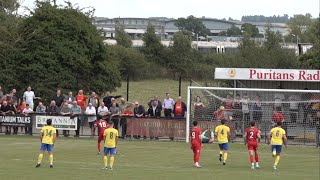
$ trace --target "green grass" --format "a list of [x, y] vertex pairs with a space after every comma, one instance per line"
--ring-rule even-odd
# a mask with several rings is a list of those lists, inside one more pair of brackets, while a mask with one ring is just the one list
[[[137, 101], [142, 105], [148, 108], [147, 103], [156, 95], [160, 97], [160, 100], [162, 103], [166, 93], [170, 93], [172, 98], [176, 100], [179, 94], [179, 81], [177, 80], [156, 79], [154, 80], [132, 81], [130, 81], [129, 86], [129, 102], [132, 102]], [[127, 90], [127, 86], [125, 80], [123, 83], [122, 81], [122, 86], [116, 90], [113, 94], [114, 95], [121, 95], [125, 97], [126, 97]], [[190, 84], [190, 82], [188, 81], [182, 81], [181, 90], [181, 97], [182, 95], [184, 101], [186, 102], [187, 98], [187, 88]]]
[[276, 174], [272, 170], [272, 165], [273, 161], [269, 150], [270, 146], [262, 145], [260, 147], [261, 170], [251, 170], [249, 165], [247, 151], [245, 146], [241, 144], [231, 144], [231, 148], [226, 166], [222, 166], [218, 159], [218, 149], [216, 144], [205, 145], [202, 152], [200, 162], [204, 168], [198, 169], [193, 167], [192, 154], [188, 144], [180, 142], [138, 141], [120, 141], [115, 163], [113, 171], [101, 170], [103, 166], [102, 155], [96, 155], [96, 139], [76, 139], [72, 138], [68, 139], [58, 139], [54, 152], [55, 154], [54, 169], [48, 168], [48, 156], [45, 155], [43, 165], [39, 168], [34, 168], [38, 154], [40, 143], [38, 138], [21, 136], [0, 136], [0, 163], [0, 171], [1, 179], [12, 180], [36, 179], [47, 180], [64, 179], [69, 180], [73, 179], [77, 180], [98, 179], [141, 180], [179, 180], [218, 179], [245, 180], [250, 179], [265, 180], [269, 179], [312, 180], [319, 179], [319, 149], [312, 147], [289, 146], [289, 149], [284, 149]]

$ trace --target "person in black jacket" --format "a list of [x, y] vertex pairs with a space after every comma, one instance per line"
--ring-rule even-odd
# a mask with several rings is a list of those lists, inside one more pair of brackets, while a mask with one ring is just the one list
[[155, 99], [153, 102], [152, 100], [151, 107], [149, 107], [147, 114], [149, 117], [157, 117], [157, 118], [161, 117], [161, 109], [163, 108], [159, 108], [158, 104], [157, 106], [157, 102]]
[[106, 95], [103, 99], [103, 101], [106, 107], [108, 107], [108, 108], [112, 106], [112, 101], [111, 100], [112, 98], [116, 99], [122, 97], [121, 95], [117, 96], [112, 96], [110, 92], [108, 92], [110, 91], [106, 92]]

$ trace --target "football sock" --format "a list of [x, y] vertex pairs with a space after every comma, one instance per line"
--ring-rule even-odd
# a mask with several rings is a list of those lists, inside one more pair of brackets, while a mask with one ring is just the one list
[[228, 154], [227, 153], [226, 151], [223, 156], [223, 161], [226, 162]]
[[257, 164], [259, 161], [259, 156], [257, 152], [255, 154], [255, 160]]
[[107, 167], [108, 165], [108, 157], [106, 156], [105, 155], [103, 161], [104, 159], [104, 166]]
[[39, 154], [38, 159], [38, 164], [41, 164], [41, 162], [43, 158], [43, 154]]
[[194, 162], [195, 163], [197, 162], [196, 158], [197, 159], [196, 155], [197, 156], [195, 152], [194, 154], [194, 158], [193, 156]]
[[252, 164], [254, 159], [253, 155], [250, 154], [250, 161]]
[[114, 156], [111, 156], [110, 159], [110, 166], [112, 169], [114, 162]]
[[278, 154], [275, 158], [274, 166], [277, 166], [279, 162], [280, 158], [280, 156]]
[[101, 148], [100, 143], [97, 144], [98, 150], [98, 152], [101, 152]]
[[53, 155], [51, 155], [53, 154], [49, 155], [49, 160], [51, 166], [53, 163]]
[[199, 162], [200, 157], [200, 153], [196, 153], [195, 160], [197, 162]]

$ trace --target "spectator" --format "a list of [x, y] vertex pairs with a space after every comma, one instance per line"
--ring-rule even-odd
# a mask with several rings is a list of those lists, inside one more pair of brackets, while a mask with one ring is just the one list
[[162, 103], [163, 102], [159, 101], [159, 96], [154, 96], [154, 99], [151, 99], [149, 103], [148, 104], [149, 108], [152, 107], [152, 102], [155, 101], [157, 102], [158, 110], [159, 108], [161, 112], [162, 110]]
[[[12, 109], [11, 105], [8, 104], [7, 101], [3, 101], [0, 109], [0, 112], [2, 116], [13, 115], [14, 113], [13, 109]], [[9, 134], [7, 135], [11, 134], [11, 127], [9, 126], [5, 126], [6, 130], [6, 134]]]
[[50, 115], [56, 115], [60, 114], [60, 108], [57, 106], [55, 101], [53, 100], [52, 100], [49, 107], [47, 109], [47, 113]]
[[134, 116], [134, 114], [132, 110], [132, 107], [130, 106], [126, 106], [125, 110], [123, 111], [122, 112], [122, 116]]
[[[21, 114], [26, 107], [26, 103], [24, 100], [21, 105], [19, 107], [19, 111]], [[24, 131], [22, 130], [26, 128], [20, 127], [21, 133]]]
[[77, 105], [77, 101], [73, 101], [73, 103], [70, 109], [71, 109], [72, 114], [72, 118], [73, 117], [77, 116], [77, 130], [75, 130], [75, 137], [79, 137], [80, 132], [79, 134], [80, 127], [82, 124], [83, 119], [81, 107]]
[[179, 96], [177, 101], [174, 105], [173, 109], [173, 113], [175, 118], [184, 118], [185, 116], [185, 114], [187, 110], [186, 104], [183, 101], [182, 103], [182, 98], [183, 97]]
[[[20, 114], [20, 110], [18, 104], [18, 102], [14, 102], [12, 106], [12, 110], [13, 110], [15, 114]], [[18, 127], [13, 127], [13, 134], [18, 134]], [[1, 125], [0, 127], [1, 129]]]
[[158, 105], [156, 100], [155, 100], [151, 103], [151, 107], [149, 107], [148, 112], [148, 114], [146, 114], [150, 117], [154, 117], [159, 118], [161, 117], [161, 110]]
[[202, 118], [203, 114], [203, 108], [205, 107], [201, 100], [200, 96], [197, 96], [196, 98], [196, 102], [194, 104], [194, 114], [195, 120], [197, 120], [198, 121], [204, 119]]
[[39, 102], [38, 106], [36, 108], [36, 113], [38, 113], [42, 114], [46, 113], [46, 108], [43, 104], [42, 102]]
[[288, 98], [290, 102], [289, 101], [290, 115], [291, 123], [297, 124], [296, 123], [299, 111], [299, 101], [301, 101], [301, 99], [299, 95], [295, 93], [293, 93], [293, 94], [288, 97], [290, 98]]
[[255, 100], [253, 104], [253, 119], [256, 123], [257, 122], [258, 127], [260, 127], [263, 114], [262, 110], [262, 106], [261, 102], [260, 97], [259, 95], [256, 95]]
[[65, 98], [61, 95], [61, 90], [58, 89], [55, 96], [51, 99], [56, 102], [56, 107], [57, 105], [60, 109], [61, 108]]
[[242, 118], [242, 112], [241, 99], [239, 94], [237, 94], [235, 100], [233, 102], [233, 107], [234, 111], [233, 118], [237, 120], [243, 119]]
[[[120, 101], [119, 107], [121, 115], [120, 122], [121, 129], [122, 134], [121, 134], [123, 139], [127, 138], [126, 137], [127, 122], [127, 118], [122, 116], [125, 113], [123, 113], [126, 109], [126, 107], [130, 106], [131, 103], [128, 103], [124, 100], [126, 99], [122, 97], [121, 96]], [[132, 110], [131, 113], [133, 114]]]
[[272, 115], [272, 120], [273, 126], [276, 126], [277, 122], [281, 121], [283, 124], [282, 128], [283, 127], [286, 131], [286, 127], [284, 123], [285, 119], [285, 118], [281, 111], [281, 107], [279, 107], [275, 109], [274, 112], [273, 117]]
[[10, 104], [13, 105], [16, 101], [18, 105], [19, 103], [20, 105], [20, 100], [21, 102], [20, 98], [16, 93], [16, 89], [12, 89], [12, 90], [8, 96], [7, 98], [11, 99], [10, 100]]
[[27, 116], [28, 114], [29, 116], [29, 114], [34, 112], [29, 105], [30, 104], [26, 104], [26, 108], [24, 109], [22, 113]]
[[142, 105], [138, 105], [140, 104], [136, 101], [134, 104], [135, 104], [134, 111], [134, 116], [140, 118], [144, 116], [145, 114], [145, 109]]
[[77, 102], [78, 106], [79, 105], [83, 111], [87, 109], [86, 108], [85, 104], [87, 99], [85, 95], [83, 94], [83, 90], [79, 90], [78, 94], [75, 98]]
[[[69, 104], [66, 102], [64, 102], [61, 109], [60, 114], [64, 116], [70, 116], [71, 114], [72, 113], [70, 107], [69, 109]], [[64, 137], [68, 137], [69, 135], [69, 130], [63, 130], [63, 133]]]
[[313, 127], [315, 126], [317, 118], [317, 113], [320, 109], [320, 99], [318, 95], [314, 94], [311, 98], [311, 112], [310, 114], [311, 118], [310, 118], [312, 123], [310, 124], [309, 125]]
[[112, 101], [111, 100], [112, 98], [116, 99], [122, 97], [121, 95], [117, 96], [112, 96], [110, 92], [108, 91], [107, 90], [106, 95], [103, 99], [103, 101], [108, 108], [112, 106]]
[[95, 135], [95, 131], [94, 124], [96, 120], [96, 111], [95, 107], [93, 107], [91, 103], [89, 103], [87, 108], [86, 109], [85, 113], [88, 117], [89, 126], [91, 130], [91, 136], [93, 137]]
[[35, 93], [31, 90], [31, 86], [28, 86], [27, 88], [27, 92], [26, 90], [23, 95], [23, 99], [28, 105], [29, 103], [30, 108], [33, 109], [34, 109], [34, 99], [40, 99], [40, 98], [35, 96]]
[[101, 117], [107, 116], [109, 111], [107, 107], [105, 106], [104, 102], [101, 102], [99, 107], [98, 108], [98, 115], [103, 116]]
[[249, 128], [250, 116], [249, 106], [250, 104], [250, 100], [247, 94], [244, 94], [242, 99], [240, 100], [242, 109], [243, 119], [242, 119], [244, 124], [244, 128], [245, 130], [248, 126]]
[[66, 96], [65, 101], [66, 102], [68, 103], [70, 109], [73, 105], [74, 100], [75, 102], [75, 96], [74, 98], [73, 94], [71, 90], [68, 94], [68, 96]]
[[110, 109], [111, 108], [113, 103], [115, 103], [117, 104], [116, 105], [116, 107], [119, 107], [118, 103], [116, 103], [116, 101], [116, 99], [115, 98], [111, 98], [111, 105], [110, 106], [106, 106]]
[[233, 109], [233, 101], [232, 97], [228, 94], [226, 100], [225, 98], [222, 104], [225, 108], [224, 114], [226, 119], [227, 119], [231, 117], [233, 117], [233, 111], [232, 113]]
[[[285, 100], [285, 97], [283, 93], [281, 92], [277, 92], [279, 93], [275, 93], [274, 98], [274, 107], [277, 108], [279, 107], [282, 108], [282, 101]], [[280, 85], [279, 88], [280, 89], [281, 89]]]
[[224, 106], [220, 106], [214, 113], [215, 120], [220, 120], [225, 119], [224, 110], [225, 110]]
[[0, 88], [0, 98], [1, 100], [4, 95], [1, 85]]
[[119, 107], [115, 106], [118, 105], [114, 102], [113, 102], [111, 107], [109, 108], [110, 120], [111, 121], [115, 122], [114, 123], [114, 128], [117, 129], [118, 129], [119, 123], [120, 110]]
[[88, 101], [88, 103], [91, 103], [94, 108], [95, 106], [96, 111], [98, 109], [99, 105], [99, 98], [94, 91], [93, 93], [92, 91], [92, 93]]
[[166, 118], [168, 118], [172, 117], [174, 104], [176, 103], [174, 101], [171, 97], [170, 99], [170, 94], [168, 93], [166, 93], [166, 99], [164, 99], [163, 107], [164, 111], [164, 114]]

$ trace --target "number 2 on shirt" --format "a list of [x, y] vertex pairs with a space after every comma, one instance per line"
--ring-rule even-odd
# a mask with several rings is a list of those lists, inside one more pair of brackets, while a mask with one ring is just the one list
[[252, 131], [250, 131], [250, 137], [248, 138], [253, 139], [253, 136], [254, 132]]

